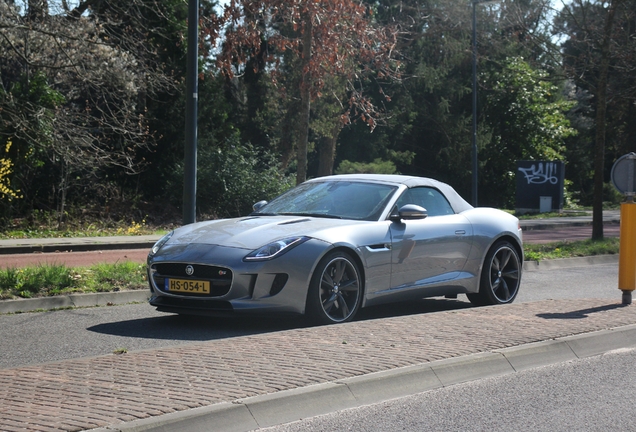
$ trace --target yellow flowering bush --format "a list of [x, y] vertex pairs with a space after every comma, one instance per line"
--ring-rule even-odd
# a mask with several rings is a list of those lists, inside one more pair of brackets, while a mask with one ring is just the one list
[[117, 228], [117, 235], [127, 235], [131, 236], [136, 235], [141, 235], [145, 233], [146, 227], [146, 219], [144, 218], [141, 222], [137, 222], [133, 221], [130, 227], [126, 228]]
[[5, 146], [4, 153], [7, 157], [0, 157], [0, 199], [7, 199], [10, 201], [14, 199], [23, 197], [19, 195], [19, 190], [15, 191], [11, 189], [10, 184], [10, 176], [12, 173], [13, 162], [9, 159], [8, 154], [12, 144], [12, 142], [8, 140]]

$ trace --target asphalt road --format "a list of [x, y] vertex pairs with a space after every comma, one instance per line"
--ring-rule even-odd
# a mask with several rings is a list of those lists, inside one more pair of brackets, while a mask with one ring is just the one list
[[[300, 318], [281, 317], [261, 318], [223, 318], [185, 317], [157, 312], [147, 304], [130, 305], [64, 310], [49, 312], [0, 315], [0, 368], [17, 367], [53, 361], [110, 354], [119, 349], [135, 351], [273, 332], [307, 326], [306, 322]], [[620, 299], [621, 294], [617, 287], [617, 264], [589, 266], [525, 272], [517, 302], [530, 302], [545, 299], [600, 298]], [[361, 310], [357, 321], [472, 307], [463, 295], [456, 300], [439, 298], [427, 299], [421, 301], [380, 306]]]
[[625, 349], [598, 356], [524, 371], [496, 378], [489, 378], [430, 391], [416, 395], [302, 420], [285, 425], [262, 429], [263, 432], [330, 431], [365, 431], [378, 430], [387, 432], [432, 430], [437, 431], [618, 431], [634, 430], [633, 416], [627, 406], [636, 396], [636, 376], [633, 372], [633, 366], [636, 361], [636, 350]]
[[567, 267], [551, 270], [529, 271], [523, 272], [521, 287], [516, 302], [528, 302], [546, 299], [591, 298], [609, 298], [620, 300], [622, 294], [618, 287], [618, 264], [599, 264], [588, 266]]

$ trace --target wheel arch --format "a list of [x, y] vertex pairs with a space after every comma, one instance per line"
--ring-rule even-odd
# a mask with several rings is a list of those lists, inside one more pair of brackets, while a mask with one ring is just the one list
[[[312, 286], [314, 279], [318, 273], [319, 269], [323, 268], [329, 258], [334, 256], [334, 254], [339, 254], [346, 255], [358, 271], [359, 286], [358, 309], [362, 309], [364, 302], [364, 295], [366, 283], [365, 278], [365, 272], [362, 259], [359, 255], [356, 250], [351, 247], [343, 246], [339, 245], [329, 249], [317, 260], [315, 265], [309, 278], [310, 282], [305, 300], [305, 307], [304, 314], [311, 317], [312, 314], [310, 305], [313, 300], [311, 300]], [[355, 317], [355, 312], [354, 312], [351, 317]], [[311, 318], [316, 319], [316, 315]], [[350, 318], [346, 321], [349, 321], [353, 318]]]
[[[343, 252], [348, 254], [355, 262], [357, 266], [360, 273], [360, 278], [362, 282], [362, 294], [363, 296], [365, 291], [366, 285], [366, 274], [362, 258], [355, 248], [349, 246], [341, 245], [337, 245], [327, 251], [326, 251], [317, 263], [324, 259], [328, 254], [335, 252]], [[318, 266], [316, 263], [312, 272], [312, 276]]]
[[[506, 235], [502, 235], [493, 241], [487, 249], [482, 262], [478, 283], [478, 288], [477, 292], [467, 294], [469, 301], [476, 306], [482, 306], [512, 303], [518, 294], [520, 285], [523, 265], [523, 252], [521, 243], [516, 238]], [[492, 266], [495, 261], [495, 256], [504, 248], [511, 252], [514, 251], [518, 257], [513, 261], [507, 258], [503, 265], [498, 261], [495, 272], [491, 272]], [[514, 281], [514, 290], [510, 290], [507, 279]], [[505, 297], [500, 296], [496, 291], [502, 291]], [[512, 272], [508, 266], [512, 263]], [[493, 286], [493, 274], [496, 280]]]
[[519, 239], [514, 236], [509, 234], [506, 234], [493, 241], [488, 250], [489, 250], [497, 243], [503, 240], [507, 241], [513, 245], [520, 259], [522, 266], [524, 261], [524, 254], [522, 245], [519, 241]]
[[524, 255], [523, 248], [518, 238], [511, 234], [504, 234], [496, 238], [491, 242], [489, 243], [487, 247], [483, 249], [483, 255], [480, 260], [479, 265], [478, 275], [476, 279], [475, 290], [474, 292], [480, 292], [480, 280], [481, 276], [485, 263], [486, 258], [488, 254], [496, 244], [502, 241], [506, 241], [510, 243], [514, 248], [518, 255], [520, 260], [520, 271], [523, 272]]
[[[356, 249], [350, 246], [342, 245], [337, 245], [326, 250], [318, 260], [316, 260], [308, 280], [311, 281], [314, 274], [319, 267], [319, 263], [328, 255], [335, 252], [343, 252], [349, 255], [354, 260], [360, 274], [360, 279], [362, 284], [361, 291], [362, 298], [361, 309], [364, 305], [365, 301], [364, 295], [366, 290], [366, 274], [362, 259]], [[309, 297], [309, 290], [308, 288], [305, 300], [305, 314], [307, 309], [307, 301]]]

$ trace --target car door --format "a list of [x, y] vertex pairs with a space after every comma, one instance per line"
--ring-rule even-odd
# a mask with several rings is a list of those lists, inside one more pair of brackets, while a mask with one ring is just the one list
[[391, 224], [392, 255], [391, 278], [391, 290], [422, 290], [424, 296], [426, 288], [458, 277], [468, 258], [472, 244], [472, 227], [464, 216], [455, 213], [443, 194], [436, 189], [428, 187], [419, 187], [406, 190], [396, 203], [398, 208], [410, 203], [426, 208], [428, 214], [427, 218], [415, 220], [402, 220]]

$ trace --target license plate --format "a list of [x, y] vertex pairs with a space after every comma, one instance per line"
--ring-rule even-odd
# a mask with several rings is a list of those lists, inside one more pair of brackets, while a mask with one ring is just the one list
[[208, 281], [187, 280], [177, 279], [165, 279], [165, 287], [166, 291], [175, 292], [197, 293], [204, 294], [210, 294], [210, 282]]

